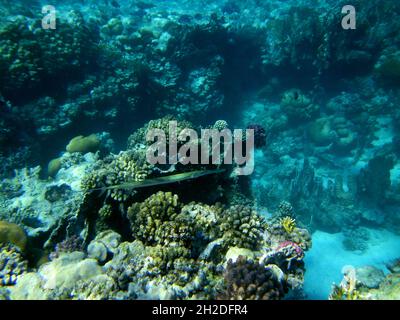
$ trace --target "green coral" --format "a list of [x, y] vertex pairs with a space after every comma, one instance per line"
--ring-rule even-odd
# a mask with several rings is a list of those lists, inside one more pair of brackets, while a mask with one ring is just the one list
[[280, 219], [280, 223], [286, 232], [289, 234], [293, 233], [296, 228], [296, 223], [295, 219], [292, 218], [288, 216], [287, 216]]
[[105, 204], [99, 209], [98, 214], [98, 219], [97, 217], [96, 222], [95, 226], [96, 232], [106, 231], [109, 227], [109, 223], [113, 214], [113, 207], [109, 204]]
[[188, 243], [193, 236], [193, 221], [184, 214], [181, 213], [181, 205], [178, 200], [178, 196], [174, 195], [170, 192], [160, 192], [154, 194], [141, 203], [134, 203], [128, 210], [128, 217], [131, 222], [132, 231], [134, 236], [148, 245], [154, 245], [158, 244], [163, 245], [183, 244]]
[[217, 129], [217, 130], [221, 131], [228, 128], [228, 124], [227, 121], [223, 120], [217, 120], [213, 126], [213, 129]]
[[23, 228], [16, 224], [7, 222], [8, 221], [0, 221], [0, 244], [5, 244], [9, 243], [14, 245], [18, 247], [23, 252], [26, 248], [28, 240], [27, 236]]
[[92, 134], [86, 137], [82, 136], [78, 136], [73, 138], [69, 143], [66, 148], [66, 151], [71, 153], [75, 153], [77, 152], [81, 153], [94, 152], [98, 150], [100, 146], [100, 141], [96, 134]]

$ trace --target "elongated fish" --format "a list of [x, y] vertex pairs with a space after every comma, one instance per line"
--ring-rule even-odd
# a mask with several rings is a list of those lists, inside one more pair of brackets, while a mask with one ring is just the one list
[[189, 180], [197, 178], [204, 176], [221, 173], [225, 171], [224, 169], [218, 169], [214, 170], [200, 170], [188, 172], [181, 173], [172, 175], [159, 177], [151, 179], [147, 179], [142, 181], [136, 181], [128, 182], [116, 185], [99, 188], [89, 190], [92, 191], [100, 190], [104, 192], [108, 190], [133, 189], [148, 187], [173, 183]]

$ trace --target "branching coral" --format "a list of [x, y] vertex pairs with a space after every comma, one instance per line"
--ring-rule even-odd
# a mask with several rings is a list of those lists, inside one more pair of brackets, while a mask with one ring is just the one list
[[[145, 246], [139, 239], [131, 243], [122, 243], [117, 249], [112, 260], [105, 265], [106, 273], [113, 278], [121, 290], [128, 291], [130, 297], [137, 298], [178, 299], [191, 298], [208, 298], [212, 297], [215, 290], [216, 283], [219, 279], [216, 263], [208, 263], [191, 257], [190, 250], [181, 246], [164, 246], [160, 245], [152, 246]], [[131, 290], [129, 290], [129, 282]]]
[[228, 125], [227, 121], [223, 120], [217, 120], [213, 126], [213, 128], [218, 130], [221, 131], [228, 128], [229, 125]]
[[249, 260], [243, 256], [239, 256], [235, 262], [229, 259], [224, 276], [226, 287], [226, 291], [221, 293], [220, 297], [218, 298], [232, 300], [276, 300], [282, 298], [284, 294], [284, 289], [282, 284], [271, 269], [266, 267], [262, 264]]
[[23, 251], [26, 247], [28, 239], [26, 235], [24, 230], [19, 226], [17, 224], [11, 223], [4, 221], [0, 221], [0, 244], [5, 244], [10, 243], [18, 247]]
[[239, 205], [235, 205], [225, 210], [222, 215], [221, 220], [221, 229], [223, 233], [223, 237], [233, 246], [237, 246], [245, 248], [254, 249], [260, 246], [260, 242], [262, 238], [262, 234], [264, 230], [265, 225], [264, 219], [249, 207]]
[[295, 214], [294, 213], [294, 209], [291, 203], [290, 203], [286, 201], [281, 201], [278, 206], [278, 210], [277, 215], [279, 218], [282, 217], [289, 217], [294, 218]]
[[192, 218], [195, 224], [195, 228], [198, 236], [203, 237], [209, 240], [213, 240], [221, 236], [221, 231], [219, 225], [219, 220], [222, 214], [223, 210], [222, 205], [218, 204], [211, 206], [199, 203], [191, 203], [182, 207], [182, 213]]
[[[152, 172], [152, 166], [146, 160], [145, 150], [129, 150], [118, 153], [119, 154], [98, 162], [96, 168], [85, 177], [82, 183], [84, 190], [89, 191], [93, 189], [117, 185], [127, 182], [142, 181]], [[125, 201], [131, 193], [129, 191], [116, 189], [107, 191], [114, 200], [121, 201]]]
[[27, 272], [27, 263], [22, 256], [20, 249], [14, 245], [7, 244], [5, 245], [0, 245], [0, 287], [5, 286], [14, 285], [17, 281], [18, 277], [26, 272]]
[[130, 218], [133, 235], [138, 239], [149, 245], [158, 244], [163, 245], [167, 245], [187, 243], [193, 236], [193, 221], [185, 215], [180, 213], [181, 205], [178, 200], [178, 196], [171, 193], [158, 192], [141, 203], [134, 203], [128, 210], [128, 218]]
[[70, 253], [76, 251], [83, 251], [83, 240], [77, 236], [74, 235], [66, 238], [55, 246], [54, 251], [50, 253], [49, 257], [52, 261], [53, 260], [59, 257], [61, 254], [66, 253]]
[[[182, 130], [187, 129], [194, 129], [194, 125], [190, 122], [185, 120], [178, 120], [174, 117], [169, 115], [159, 119], [154, 120], [150, 120], [145, 126], [139, 129], [131, 135], [128, 139], [128, 149], [134, 149], [138, 146], [143, 145], [149, 145], [153, 143], [152, 141], [146, 142], [146, 136], [151, 130], [158, 129], [162, 130], [165, 134], [167, 145], [170, 141], [170, 135], [169, 137], [170, 129], [170, 122], [175, 121], [177, 125], [176, 130], [176, 134], [179, 134]], [[178, 143], [179, 146], [179, 140]]]

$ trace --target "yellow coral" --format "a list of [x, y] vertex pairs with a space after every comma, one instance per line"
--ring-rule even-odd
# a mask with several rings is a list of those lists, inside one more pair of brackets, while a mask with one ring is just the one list
[[55, 177], [58, 172], [61, 168], [62, 164], [61, 162], [61, 158], [57, 158], [52, 160], [48, 163], [48, 175], [51, 177]]
[[97, 151], [100, 145], [100, 141], [96, 135], [94, 134], [93, 134], [86, 137], [82, 136], [78, 136], [72, 139], [69, 143], [66, 148], [66, 151], [70, 153], [80, 152], [82, 153], [93, 152]]
[[10, 243], [18, 247], [23, 251], [24, 251], [27, 243], [27, 237], [24, 230], [19, 226], [15, 224], [4, 221], [0, 221], [0, 245], [1, 243], [5, 244]]
[[284, 217], [280, 220], [280, 223], [286, 232], [290, 234], [295, 230], [296, 226], [295, 219], [292, 218], [288, 216]]

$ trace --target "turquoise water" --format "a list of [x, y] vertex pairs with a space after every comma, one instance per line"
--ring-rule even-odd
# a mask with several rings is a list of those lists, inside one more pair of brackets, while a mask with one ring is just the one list
[[342, 278], [342, 268], [347, 265], [352, 265], [356, 267], [369, 266], [373, 266], [387, 272], [386, 263], [396, 259], [399, 253], [399, 244], [400, 238], [392, 233], [382, 230], [374, 230], [373, 235], [374, 239], [370, 247], [366, 252], [360, 253], [351, 252], [342, 247], [342, 241], [343, 238], [341, 234], [329, 234], [318, 231], [313, 235], [313, 241], [314, 247], [307, 255], [305, 259], [307, 270], [305, 281], [305, 290], [310, 299], [324, 300], [329, 294], [333, 283], [339, 283]]
[[347, 1], [244, 0], [184, 1], [128, 0], [4, 1], [0, 1], [0, 220], [0, 299], [342, 299], [349, 298], [372, 299], [399, 298], [400, 218], [400, 108], [400, 3], [395, 0]]

